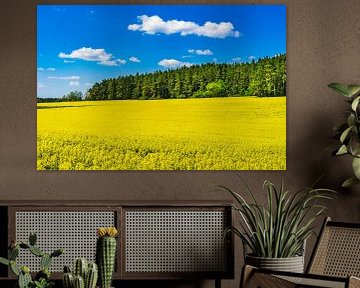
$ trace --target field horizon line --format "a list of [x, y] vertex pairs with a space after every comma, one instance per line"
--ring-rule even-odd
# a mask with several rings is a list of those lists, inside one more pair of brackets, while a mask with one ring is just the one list
[[[89, 102], [94, 102], [125, 101], [156, 101], [161, 100], [159, 101], [171, 100], [169, 101], [176, 100], [190, 100], [211, 99], [218, 99], [239, 98], [280, 98], [285, 97], [286, 99], [286, 95], [272, 96], [261, 96], [249, 95], [246, 95], [242, 96], [232, 96], [206, 97], [200, 98], [196, 97], [182, 98], [159, 98], [137, 99], [107, 99], [93, 100], [85, 99], [73, 101], [60, 101], [63, 99], [59, 98], [39, 98], [42, 99], [39, 103], [38, 101], [37, 104], [62, 103]], [[52, 100], [48, 101], [43, 101], [47, 99], [60, 99], [57, 101]]]

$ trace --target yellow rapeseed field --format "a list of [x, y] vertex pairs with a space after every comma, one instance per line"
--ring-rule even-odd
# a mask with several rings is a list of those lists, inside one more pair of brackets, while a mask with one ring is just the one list
[[225, 98], [160, 100], [85, 101], [78, 102], [44, 103], [38, 104], [37, 115], [37, 169], [42, 170], [282, 170], [286, 169], [286, 98], [229, 97]]

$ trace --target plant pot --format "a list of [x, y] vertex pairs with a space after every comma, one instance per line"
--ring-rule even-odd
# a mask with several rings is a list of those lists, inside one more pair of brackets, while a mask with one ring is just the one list
[[257, 257], [249, 255], [246, 255], [245, 260], [245, 264], [253, 266], [259, 268], [272, 270], [277, 271], [295, 272], [299, 273], [303, 273], [304, 271], [304, 256], [298, 256], [286, 258], [269, 258]]

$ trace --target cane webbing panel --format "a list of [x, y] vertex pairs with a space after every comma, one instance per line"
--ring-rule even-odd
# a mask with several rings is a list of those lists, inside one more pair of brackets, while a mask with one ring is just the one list
[[[75, 258], [84, 257], [91, 261], [95, 261], [96, 241], [96, 228], [105, 226], [115, 226], [115, 211], [16, 211], [16, 242], [24, 241], [28, 243], [29, 232], [37, 232], [37, 246], [47, 253], [50, 253], [59, 248], [64, 248], [65, 253], [59, 257], [53, 259], [50, 269], [53, 272], [62, 272], [64, 264], [72, 267]], [[18, 263], [28, 265], [31, 271], [40, 271], [40, 258], [34, 256], [28, 251], [21, 250], [18, 259]]]
[[295, 283], [289, 281], [272, 275], [271, 274], [255, 273], [245, 284], [243, 287], [250, 288], [271, 288], [275, 287], [288, 288], [295, 288], [297, 287]]
[[126, 252], [125, 267], [125, 272], [143, 272], [147, 273], [156, 272], [222, 272], [227, 270], [225, 243], [224, 245], [223, 232], [226, 226], [226, 217], [224, 211], [186, 210], [138, 210], [138, 211], [125, 211], [125, 248]]
[[309, 287], [336, 288], [344, 288], [346, 287], [345, 282], [345, 278], [343, 282], [320, 279], [312, 278], [307, 278], [288, 276], [276, 276], [282, 279], [286, 280], [297, 285], [293, 287], [306, 287], [311, 286]]
[[313, 262], [309, 272], [315, 274], [337, 276], [353, 276], [360, 277], [360, 229], [358, 228], [326, 226], [324, 230]]

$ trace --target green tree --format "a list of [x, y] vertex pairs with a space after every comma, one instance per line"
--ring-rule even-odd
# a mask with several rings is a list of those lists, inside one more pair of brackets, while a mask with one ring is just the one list
[[286, 55], [282, 54], [270, 58], [268, 57], [247, 63], [220, 64], [212, 63], [197, 65], [164, 71], [157, 71], [145, 74], [139, 74], [117, 77], [119, 78], [106, 79], [99, 83], [95, 83], [89, 90], [86, 97], [87, 100], [98, 100], [115, 99], [119, 100], [130, 99], [175, 99], [197, 97], [212, 97], [243, 96], [250, 95], [262, 97], [275, 96], [286, 96]]
[[82, 92], [78, 91], [73, 91], [63, 96], [62, 99], [64, 101], [81, 101], [83, 97], [83, 96]]
[[224, 96], [225, 88], [225, 83], [221, 80], [219, 80], [215, 82], [212, 82], [206, 85], [206, 95], [209, 97], [219, 97]]

